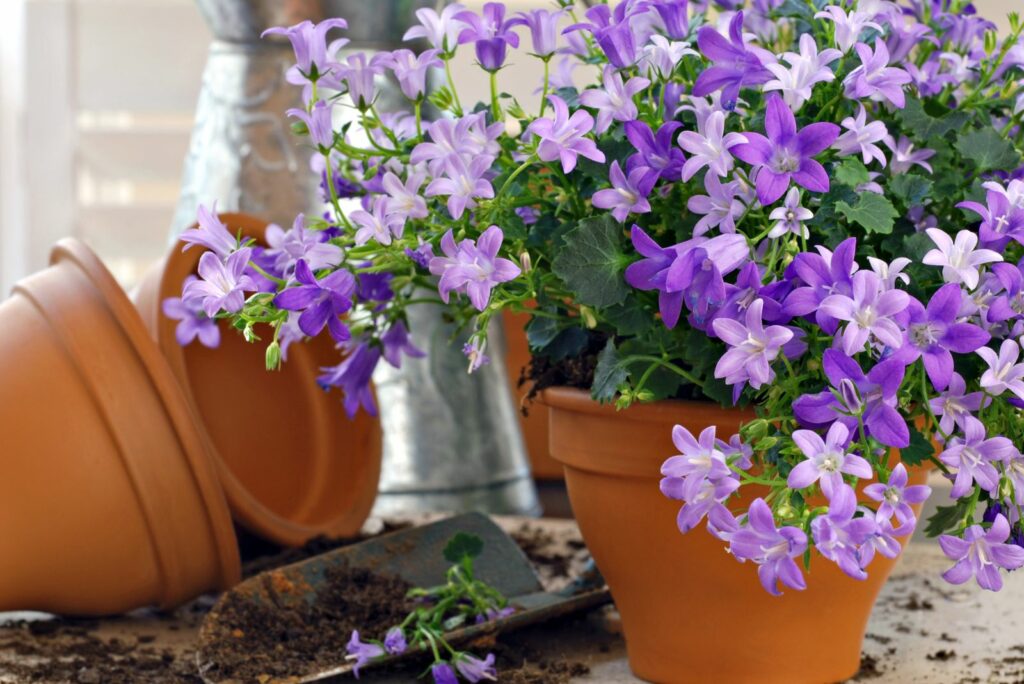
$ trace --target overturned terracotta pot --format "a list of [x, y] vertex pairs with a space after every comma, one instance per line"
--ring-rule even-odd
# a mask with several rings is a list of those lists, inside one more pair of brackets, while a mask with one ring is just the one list
[[239, 581], [240, 572], [236, 539], [214, 466], [186, 399], [127, 297], [94, 254], [76, 240], [64, 240], [53, 249], [50, 267], [21, 281], [0, 308], [0, 391], [3, 476], [0, 480], [0, 558], [0, 610], [29, 609], [76, 615], [112, 614], [152, 604], [170, 608], [207, 591], [226, 588]]
[[[182, 348], [174, 338], [177, 321], [167, 318], [161, 311], [162, 300], [180, 295], [184, 278], [194, 273], [203, 250], [195, 247], [183, 253], [180, 244], [172, 247], [166, 259], [148, 272], [133, 297], [141, 316], [205, 427], [229, 507], [237, 522], [248, 530], [275, 543], [294, 547], [319, 534], [336, 537], [356, 535], [368, 516], [376, 495], [380, 471], [381, 443], [379, 421], [361, 412], [351, 421], [344, 412], [339, 394], [325, 392], [315, 383], [321, 367], [337, 365], [342, 358], [326, 336], [290, 346], [287, 360], [277, 372], [264, 371], [264, 344], [248, 344], [239, 333], [223, 321], [219, 348], [208, 349], [197, 342]], [[244, 214], [221, 214], [230, 231], [263, 242], [267, 222]]]

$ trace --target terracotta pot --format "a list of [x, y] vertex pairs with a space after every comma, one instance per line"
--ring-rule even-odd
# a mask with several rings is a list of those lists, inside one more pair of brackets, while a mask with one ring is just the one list
[[533, 383], [527, 383], [520, 387], [519, 380], [523, 369], [527, 367], [531, 357], [525, 329], [531, 317], [526, 313], [513, 313], [506, 311], [503, 316], [506, 345], [506, 363], [510, 385], [517, 408], [526, 408], [529, 414], [525, 415], [519, 410], [520, 424], [531, 465], [531, 472], [536, 480], [560, 480], [564, 478], [562, 465], [550, 456], [548, 446], [548, 410], [537, 402], [531, 404], [525, 401]]
[[[662, 497], [658, 489], [660, 463], [677, 451], [671, 441], [671, 426], [681, 424], [695, 434], [711, 424], [728, 437], [753, 413], [696, 402], [663, 402], [635, 406], [621, 413], [592, 401], [586, 393], [570, 389], [548, 389], [541, 400], [550, 407], [552, 454], [565, 465], [567, 486], [573, 510], [588, 547], [608, 583], [621, 616], [631, 669], [638, 677], [655, 682], [712, 682], [784, 684], [836, 682], [850, 677], [858, 670], [863, 636], [873, 604], [896, 561], [876, 555], [865, 582], [845, 576], [833, 562], [814, 557], [804, 591], [786, 590], [781, 598], [765, 593], [751, 563], [739, 563], [702, 527], [681, 536], [675, 522], [680, 503]], [[925, 482], [925, 469], [911, 469], [911, 484]]]
[[0, 610], [31, 609], [82, 615], [116, 613], [152, 604], [170, 608], [209, 590], [228, 588], [240, 579], [238, 552], [230, 517], [214, 468], [193, 415], [174, 378], [130, 302], [96, 256], [80, 242], [65, 239], [53, 249], [50, 267], [21, 281], [0, 308], [0, 426], [3, 468], [0, 489], [3, 531], [0, 540]]
[[[379, 422], [361, 411], [353, 421], [346, 416], [338, 392], [323, 392], [315, 382], [321, 367], [339, 364], [341, 357], [327, 336], [290, 346], [287, 361], [277, 373], [264, 371], [264, 344], [250, 344], [225, 321], [221, 327], [221, 343], [217, 349], [207, 349], [197, 342], [183, 348], [175, 340], [176, 321], [164, 316], [160, 307], [165, 297], [180, 296], [182, 281], [196, 269], [202, 250], [196, 247], [185, 252], [176, 244], [163, 262], [148, 272], [134, 295], [136, 306], [205, 427], [227, 500], [235, 520], [251, 532], [276, 543], [295, 547], [318, 535], [341, 537], [355, 535], [367, 518], [376, 496], [380, 469], [381, 443]], [[262, 242], [267, 223], [250, 215], [222, 214], [231, 231]]]

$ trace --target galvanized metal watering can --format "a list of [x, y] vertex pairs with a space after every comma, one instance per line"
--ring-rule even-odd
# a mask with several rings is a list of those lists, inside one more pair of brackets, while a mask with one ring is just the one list
[[[310, 151], [291, 133], [285, 110], [302, 105], [300, 89], [284, 81], [284, 72], [295, 61], [288, 41], [259, 39], [266, 27], [341, 16], [348, 21], [349, 51], [398, 48], [417, 8], [439, 4], [428, 0], [196, 0], [214, 35], [204, 75], [189, 152], [185, 161], [181, 193], [172, 226], [173, 239], [194, 222], [198, 206], [217, 200], [218, 211], [242, 211], [288, 226], [298, 212], [319, 213], [324, 209], [317, 175], [308, 170]], [[443, 320], [440, 308], [425, 305], [410, 312], [414, 343], [429, 353], [425, 359], [405, 359], [401, 371], [382, 363], [375, 378], [385, 446], [376, 513], [474, 510], [507, 514], [539, 514], [540, 508], [505, 371], [500, 326], [493, 331], [488, 354], [493, 362], [470, 376], [453, 328]], [[396, 84], [380, 81], [382, 110], [395, 109], [403, 100]]]

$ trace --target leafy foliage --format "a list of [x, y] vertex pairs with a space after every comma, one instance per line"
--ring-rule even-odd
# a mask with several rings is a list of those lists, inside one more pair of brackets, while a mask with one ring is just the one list
[[573, 292], [577, 301], [582, 304], [597, 307], [606, 307], [622, 304], [629, 293], [629, 289], [622, 276], [625, 265], [628, 261], [623, 250], [621, 226], [610, 216], [606, 215], [582, 221], [566, 235], [566, 247], [554, 259], [554, 271]]

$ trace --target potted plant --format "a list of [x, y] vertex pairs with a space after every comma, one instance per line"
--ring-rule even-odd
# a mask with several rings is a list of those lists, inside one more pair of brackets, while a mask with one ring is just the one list
[[[917, 522], [928, 465], [951, 477], [953, 499], [928, 524], [951, 560], [946, 580], [999, 589], [1002, 571], [1024, 566], [1022, 421], [1024, 365], [1020, 363], [1024, 237], [1020, 85], [1024, 26], [1015, 14], [1003, 38], [965, 2], [752, 2], [648, 1], [595, 6], [579, 16], [572, 3], [513, 16], [490, 2], [479, 15], [452, 5], [440, 14], [424, 9], [410, 38], [426, 38], [431, 49], [337, 62], [317, 26], [289, 28], [299, 61], [291, 76], [306, 88], [307, 106], [293, 115], [320, 154], [332, 211], [300, 227], [309, 249], [329, 241], [343, 254], [316, 267], [297, 257], [294, 274], [262, 272], [232, 235], [192, 231], [185, 241], [225, 245], [183, 297], [244, 329], [255, 321], [275, 327], [267, 358], [276, 366], [280, 341], [329, 329], [347, 356], [321, 382], [342, 389], [351, 408], [370, 407], [369, 371], [381, 358], [396, 364], [408, 352], [404, 313], [431, 288], [472, 335], [464, 348], [470, 371], [486, 361], [488, 321], [503, 310], [530, 315], [531, 377], [550, 409], [552, 452], [563, 464], [579, 524], [621, 611], [632, 667], [639, 676], [656, 681], [829, 681], [853, 675], [870, 606]], [[530, 113], [499, 89], [501, 70], [522, 38], [524, 52], [543, 62], [542, 99]], [[459, 45], [471, 46], [491, 85], [489, 102], [470, 108], [446, 69]], [[413, 115], [378, 112], [371, 77], [391, 71], [413, 104]], [[430, 124], [422, 121], [423, 73], [444, 68], [449, 82], [429, 98], [446, 115]], [[331, 112], [340, 105], [356, 108], [362, 128], [332, 129]], [[242, 281], [255, 271], [274, 285], [260, 294]], [[385, 295], [361, 295], [369, 278], [387, 283]]]

